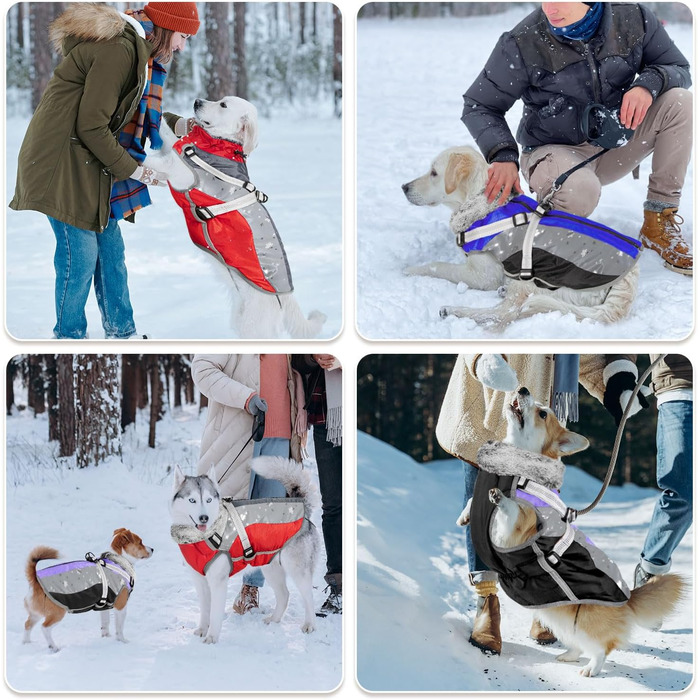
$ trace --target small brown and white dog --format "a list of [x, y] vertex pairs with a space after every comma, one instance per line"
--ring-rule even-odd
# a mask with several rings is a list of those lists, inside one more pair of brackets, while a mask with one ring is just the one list
[[[540, 313], [558, 311], [563, 314], [572, 313], [579, 321], [586, 318], [608, 323], [622, 319], [627, 315], [636, 294], [638, 275], [637, 265], [627, 275], [606, 287], [590, 290], [576, 290], [564, 287], [554, 290], [540, 288], [531, 281], [514, 280], [505, 275], [502, 264], [488, 252], [470, 254], [460, 263], [435, 262], [406, 268], [405, 274], [417, 276], [427, 276], [467, 285], [471, 289], [491, 291], [499, 290], [504, 300], [491, 308], [441, 307], [440, 315], [472, 318], [479, 323], [501, 329], [513, 321]], [[496, 202], [489, 203], [485, 195], [488, 166], [481, 154], [469, 145], [445, 149], [432, 162], [427, 173], [401, 186], [409, 203], [421, 206], [445, 205], [451, 210], [450, 227], [455, 234], [465, 231], [472, 224], [497, 208]]]
[[[631, 597], [624, 605], [608, 606], [589, 604], [574, 604], [538, 609], [537, 617], [568, 649], [555, 658], [560, 662], [575, 662], [583, 655], [590, 659], [580, 671], [582, 676], [596, 676], [600, 671], [609, 652], [627, 645], [634, 624], [651, 629], [659, 629], [663, 619], [672, 612], [686, 591], [686, 585], [680, 576], [673, 574], [654, 576], [647, 584], [631, 591]], [[551, 409], [536, 402], [526, 388], [521, 388], [506, 410], [508, 425], [506, 443], [556, 459], [586, 449], [589, 444], [586, 438], [563, 427]], [[498, 488], [489, 490], [489, 499], [496, 507], [489, 529], [489, 536], [493, 544], [500, 548], [515, 547], [526, 542], [536, 535], [538, 530], [536, 509], [528, 503], [507, 498]], [[465, 508], [457, 524], [469, 524], [469, 514]]]
[[[37, 572], [37, 564], [41, 561], [60, 558], [58, 551], [53, 548], [41, 545], [34, 548], [29, 554], [25, 569], [26, 576], [29, 582], [30, 589], [24, 600], [24, 605], [28, 615], [25, 625], [24, 643], [29, 643], [32, 628], [43, 618], [42, 630], [50, 651], [55, 652], [60, 651], [52, 637], [52, 629], [70, 610], [57, 604], [48, 596], [39, 580]], [[150, 558], [154, 550], [144, 544], [139, 536], [125, 528], [115, 529], [109, 552], [104, 553], [102, 557], [113, 557], [117, 562], [121, 561], [128, 569], [137, 560]], [[115, 613], [115, 634], [117, 641], [126, 642], [123, 632], [127, 605], [131, 587], [123, 586], [113, 602]], [[109, 609], [100, 610], [102, 637], [109, 637]]]

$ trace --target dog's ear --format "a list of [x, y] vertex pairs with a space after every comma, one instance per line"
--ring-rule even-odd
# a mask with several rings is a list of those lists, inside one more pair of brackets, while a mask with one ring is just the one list
[[176, 493], [185, 481], [185, 475], [179, 466], [175, 464], [174, 471], [174, 478], [173, 489]]
[[112, 551], [117, 554], [121, 554], [124, 548], [133, 538], [133, 534], [125, 528], [120, 528], [114, 531], [114, 537], [111, 545]]
[[444, 181], [445, 190], [446, 194], [451, 194], [457, 190], [467, 195], [466, 184], [472, 174], [473, 164], [473, 159], [467, 154], [452, 153], [449, 157], [445, 172]]
[[589, 443], [588, 439], [581, 435], [566, 429], [559, 437], [557, 441], [559, 451], [562, 456], [570, 455], [584, 450], [588, 448], [590, 443]]
[[258, 140], [257, 114], [254, 109], [251, 109], [245, 113], [241, 119], [242, 141], [243, 150], [246, 155], [250, 154], [257, 146]]

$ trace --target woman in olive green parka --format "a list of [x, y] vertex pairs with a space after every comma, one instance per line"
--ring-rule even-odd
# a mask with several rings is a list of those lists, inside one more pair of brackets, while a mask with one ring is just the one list
[[[47, 215], [56, 236], [56, 323], [53, 335], [58, 338], [85, 338], [87, 330], [85, 306], [93, 281], [106, 337], [125, 338], [135, 334], [119, 218], [133, 219], [133, 211], [150, 203], [145, 185], [165, 184], [165, 175], [142, 165], [147, 136], [154, 148], [161, 116], [160, 103], [165, 70], [160, 63], [169, 61], [174, 51], [184, 48], [186, 38], [197, 31], [199, 24], [195, 3], [152, 2], [141, 11], [118, 12], [113, 6], [97, 3], [79, 3], [71, 6], [50, 26], [50, 38], [63, 57], [50, 80], [28, 128], [19, 155], [16, 188], [10, 207], [16, 210], [35, 210]], [[166, 114], [169, 124], [182, 135], [187, 132], [186, 121]], [[129, 199], [130, 211], [114, 205], [122, 199]]]

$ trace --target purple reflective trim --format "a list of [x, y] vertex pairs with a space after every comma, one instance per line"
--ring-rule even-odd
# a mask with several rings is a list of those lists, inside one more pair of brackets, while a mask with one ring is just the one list
[[118, 568], [124, 575], [125, 580], [125, 584], [130, 591], [132, 590], [131, 581], [131, 577], [120, 565], [113, 561], [106, 558], [105, 557], [104, 561]]
[[42, 569], [37, 569], [37, 576], [40, 578], [64, 573], [71, 570], [84, 568], [95, 565], [93, 563], [83, 560], [79, 560], [75, 561], [67, 562]]
[[516, 497], [520, 498], [530, 503], [535, 507], [550, 507], [548, 503], [537, 497], [524, 491], [517, 489], [516, 492]]

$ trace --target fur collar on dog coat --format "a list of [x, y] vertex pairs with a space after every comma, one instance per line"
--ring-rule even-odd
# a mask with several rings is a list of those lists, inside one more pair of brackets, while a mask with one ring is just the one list
[[[541, 608], [572, 604], [623, 605], [631, 596], [617, 566], [578, 529], [571, 525], [572, 512], [551, 489], [559, 489], [563, 480], [564, 466], [562, 462], [501, 443], [486, 443], [479, 451], [480, 470], [475, 486], [470, 515], [471, 538], [478, 555], [490, 570], [497, 571], [504, 593], [524, 607]], [[491, 488], [499, 488], [508, 498], [526, 501], [537, 509], [538, 531], [535, 537], [518, 547], [505, 549], [494, 546], [489, 535], [490, 522], [496, 507], [489, 499], [488, 494]]]
[[218, 516], [212, 526], [203, 533], [195, 527], [187, 525], [172, 525], [171, 536], [178, 545], [187, 563], [200, 574], [205, 575], [212, 562], [221, 555], [229, 559], [229, 577], [248, 566], [262, 566], [268, 564], [279, 551], [308, 524], [304, 514], [304, 503], [302, 498], [269, 498], [248, 500], [222, 500]]
[[[235, 270], [248, 283], [267, 293], [280, 294], [294, 291], [291, 274], [282, 241], [268, 211], [262, 204], [268, 199], [250, 183], [242, 147], [240, 143], [212, 137], [198, 125], [186, 136], [179, 140], [173, 147], [196, 177], [191, 189], [181, 192], [170, 186], [172, 196], [183, 211], [191, 240], [196, 245], [214, 256], [231, 270]], [[237, 208], [226, 211], [228, 204]]]
[[124, 557], [108, 551], [96, 558], [89, 552], [83, 560], [64, 562], [36, 570], [37, 578], [45, 593], [50, 600], [70, 613], [79, 613], [94, 610], [107, 610], [113, 608], [117, 596], [125, 589], [130, 596], [134, 586], [134, 569], [128, 560]]

